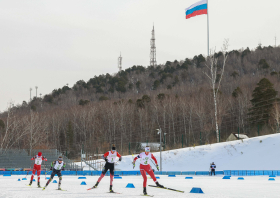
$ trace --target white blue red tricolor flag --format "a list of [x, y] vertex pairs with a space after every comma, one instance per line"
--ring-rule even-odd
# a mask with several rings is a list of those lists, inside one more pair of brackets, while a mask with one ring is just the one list
[[195, 16], [205, 14], [207, 14], [207, 0], [202, 0], [198, 2], [185, 9], [186, 13], [186, 19], [188, 19]]

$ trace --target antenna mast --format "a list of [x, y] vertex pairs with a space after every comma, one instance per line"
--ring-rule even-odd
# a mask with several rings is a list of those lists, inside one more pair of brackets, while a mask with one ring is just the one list
[[35, 86], [36, 92], [36, 99], [37, 97], [37, 92], [38, 86]]
[[156, 58], [156, 53], [155, 38], [155, 34], [154, 27], [153, 25], [152, 36], [152, 37], [150, 41], [151, 48], [150, 51], [150, 64], [151, 66], [155, 66], [157, 65]]
[[32, 88], [30, 88], [30, 102], [31, 100], [31, 96]]
[[122, 59], [121, 54], [120, 52], [120, 57], [118, 59], [118, 68], [120, 72], [122, 69]]

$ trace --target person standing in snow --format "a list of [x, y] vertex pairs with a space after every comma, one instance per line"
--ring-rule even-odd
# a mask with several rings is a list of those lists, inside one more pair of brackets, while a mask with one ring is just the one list
[[216, 166], [213, 161], [211, 165], [210, 164], [211, 173], [211, 177], [213, 172], [215, 177], [215, 170]]
[[36, 155], [30, 159], [33, 160], [34, 160], [34, 164], [31, 178], [29, 185], [30, 187], [32, 184], [32, 183], [36, 170], [37, 172], [37, 180], [38, 180], [37, 184], [40, 189], [41, 185], [40, 187], [40, 181], [41, 167], [42, 161], [47, 161], [47, 158], [42, 156], [42, 153], [40, 152], [38, 152], [38, 155]]
[[110, 170], [110, 190], [109, 188], [110, 193], [114, 193], [113, 189], [112, 191], [112, 186], [114, 175], [114, 166], [116, 161], [116, 157], [119, 157], [119, 161], [123, 160], [122, 159], [121, 155], [116, 151], [116, 149], [115, 145], [113, 145], [111, 151], [106, 152], [102, 157], [106, 162], [105, 166], [103, 168], [101, 175], [95, 185], [95, 186], [92, 187], [92, 189], [97, 187], [99, 183], [100, 183], [102, 179], [105, 175], [108, 170], [109, 168]]
[[140, 158], [141, 159], [140, 164], [140, 171], [143, 178], [144, 179], [143, 184], [143, 194], [146, 195], [147, 195], [147, 191], [146, 189], [147, 183], [147, 179], [146, 172], [149, 174], [157, 186], [161, 188], [164, 188], [164, 186], [159, 184], [149, 163], [149, 160], [153, 159], [156, 165], [158, 171], [159, 171], [159, 167], [156, 158], [150, 152], [150, 147], [146, 145], [145, 152], [140, 153], [138, 156], [134, 158], [133, 163], [133, 167], [134, 169], [136, 160]]

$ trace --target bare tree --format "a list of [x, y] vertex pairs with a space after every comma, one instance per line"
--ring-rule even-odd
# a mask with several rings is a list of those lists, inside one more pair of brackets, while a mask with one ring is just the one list
[[208, 70], [202, 72], [208, 77], [209, 81], [209, 84], [212, 90], [214, 104], [215, 120], [216, 130], [216, 134], [217, 142], [219, 142], [219, 135], [218, 116], [218, 94], [220, 89], [221, 83], [223, 76], [226, 63], [226, 62], [228, 55], [226, 52], [228, 48], [228, 39], [226, 39], [223, 44], [222, 51], [221, 51], [223, 59], [221, 65], [218, 65], [218, 62], [219, 58], [216, 53], [215, 50], [210, 50], [210, 54], [207, 58], [206, 66]]

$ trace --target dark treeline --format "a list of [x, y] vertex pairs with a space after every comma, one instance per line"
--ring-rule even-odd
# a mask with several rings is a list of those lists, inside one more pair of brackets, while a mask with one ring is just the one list
[[[208, 69], [204, 66], [207, 60], [202, 54], [192, 58], [179, 61], [167, 61], [165, 65], [154, 67], [133, 66], [114, 75], [107, 74], [93, 77], [87, 82], [80, 80], [71, 88], [67, 86], [57, 89], [41, 98], [35, 98], [29, 102], [24, 102], [20, 105], [15, 106], [11, 105], [8, 110], [0, 115], [0, 149], [4, 150], [12, 148], [20, 149], [55, 148], [67, 153], [70, 157], [74, 158], [78, 156], [81, 149], [87, 150], [93, 153], [106, 151], [114, 142], [121, 153], [135, 152], [139, 142], [159, 142], [159, 136], [156, 129], [162, 128], [162, 140], [166, 149], [178, 148], [203, 144], [216, 143], [214, 109], [212, 91], [207, 78], [202, 72]], [[250, 137], [279, 132], [280, 107], [277, 97], [280, 87], [280, 47], [263, 47], [259, 46], [254, 50], [246, 49], [229, 51], [218, 97], [218, 121], [220, 132], [220, 141], [224, 141], [232, 133], [247, 133]], [[218, 52], [214, 55], [218, 60], [216, 67], [220, 68], [222, 52]], [[218, 82], [220, 77], [218, 73], [216, 81]]]

